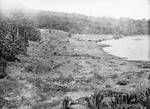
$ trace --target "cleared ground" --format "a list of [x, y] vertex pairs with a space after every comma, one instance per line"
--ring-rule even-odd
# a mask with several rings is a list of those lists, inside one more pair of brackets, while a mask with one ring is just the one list
[[[121, 58], [116, 57], [108, 54], [103, 51], [103, 47], [107, 46], [99, 43], [99, 41], [104, 40], [104, 36], [94, 36], [97, 38], [92, 38], [88, 34], [88, 40], [86, 40], [85, 35], [72, 35], [70, 38], [68, 33], [61, 31], [54, 30], [50, 33], [45, 29], [41, 29], [42, 38], [41, 42], [29, 42], [28, 52], [28, 56], [18, 56], [21, 60], [21, 62], [9, 63], [9, 67], [7, 69], [8, 74], [9, 72], [9, 77], [5, 80], [0, 81], [0, 92], [8, 102], [8, 104], [5, 104], [7, 108], [9, 106], [15, 109], [17, 108], [20, 109], [58, 109], [61, 107], [61, 103], [65, 96], [68, 96], [75, 100], [91, 95], [95, 90], [102, 90], [106, 89], [111, 90], [125, 92], [132, 92], [144, 90], [145, 88], [150, 87], [150, 79], [148, 79], [150, 74], [150, 62], [143, 62], [127, 61]], [[87, 108], [86, 106], [76, 105], [75, 104], [74, 109], [82, 109]], [[109, 35], [110, 36], [105, 36], [107, 40], [113, 38]]]

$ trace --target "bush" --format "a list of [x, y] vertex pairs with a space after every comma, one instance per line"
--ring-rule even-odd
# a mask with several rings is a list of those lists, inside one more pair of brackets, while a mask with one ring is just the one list
[[32, 27], [28, 27], [28, 40], [33, 41], [38, 41], [38, 43], [41, 39], [41, 35], [40, 30], [36, 30], [38, 29]]
[[143, 97], [144, 98], [140, 100], [140, 103], [144, 106], [142, 107], [146, 107], [146, 109], [150, 109], [150, 88], [147, 88], [146, 91], [145, 91], [142, 93], [141, 94]]
[[101, 109], [102, 107], [102, 100], [104, 99], [104, 95], [103, 95], [99, 92], [97, 92], [93, 94], [90, 98], [86, 97], [85, 99], [89, 108], [90, 109]]
[[46, 73], [50, 71], [51, 69], [51, 68], [48, 64], [42, 63], [37, 63], [37, 65], [35, 67], [35, 71], [37, 74]]
[[[6, 22], [0, 22], [0, 36], [1, 34], [0, 39], [0, 57], [2, 57], [8, 61], [13, 61], [15, 60], [15, 56], [21, 53], [23, 53], [23, 55], [26, 51], [26, 44], [28, 43], [26, 39], [26, 37], [24, 33], [25, 32], [25, 28], [23, 27], [18, 27], [14, 24], [10, 24]], [[19, 37], [17, 34], [19, 33]], [[19, 31], [18, 30], [19, 28]]]
[[71, 109], [71, 102], [70, 104], [71, 100], [69, 97], [65, 97], [67, 98], [63, 98], [65, 99], [63, 100], [61, 109]]
[[25, 67], [25, 71], [28, 72], [32, 72], [34, 68], [34, 66], [32, 65], [27, 65], [29, 66]]
[[8, 101], [6, 100], [2, 97], [0, 97], [0, 109], [1, 109], [5, 106], [7, 105]]
[[120, 80], [116, 83], [119, 85], [127, 85], [129, 82], [130, 81], [124, 80]]

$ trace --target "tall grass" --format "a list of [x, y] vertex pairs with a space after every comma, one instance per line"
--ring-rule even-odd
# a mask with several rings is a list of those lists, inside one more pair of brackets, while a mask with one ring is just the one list
[[[110, 91], [105, 91], [107, 92], [102, 91], [96, 92], [92, 95], [90, 96], [92, 97], [85, 97], [84, 99], [88, 108], [89, 109], [150, 109], [150, 88], [147, 88], [146, 91], [144, 91], [141, 93], [136, 92], [132, 93], [122, 93]], [[63, 108], [61, 109], [71, 109], [71, 105], [75, 105], [71, 103], [73, 103], [69, 98], [65, 98], [63, 102]], [[109, 97], [110, 98], [110, 102], [109, 99], [107, 102], [109, 103], [106, 103], [105, 98], [105, 97]]]
[[93, 96], [92, 94], [90, 98], [88, 97], [85, 98], [86, 101], [89, 108], [90, 109], [101, 109], [102, 103], [103, 98], [104, 100], [104, 96], [99, 92], [94, 93]]
[[65, 99], [63, 100], [61, 109], [72, 109], [71, 106], [71, 99], [69, 97], [65, 97], [67, 98], [63, 98]]

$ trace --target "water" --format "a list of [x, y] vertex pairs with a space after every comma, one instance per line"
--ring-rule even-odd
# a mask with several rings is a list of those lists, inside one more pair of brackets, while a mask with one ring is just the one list
[[110, 54], [120, 57], [124, 57], [128, 60], [139, 60], [150, 61], [150, 36], [146, 35], [142, 35], [144, 36], [130, 36], [116, 40], [110, 40], [104, 41], [101, 43], [105, 44], [110, 45], [110, 47], [106, 47], [105, 46], [104, 51], [109, 53]]

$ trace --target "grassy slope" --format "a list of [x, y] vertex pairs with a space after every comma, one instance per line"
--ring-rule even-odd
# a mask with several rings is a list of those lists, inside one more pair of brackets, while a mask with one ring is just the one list
[[[42, 40], [40, 43], [36, 42], [30, 42], [28, 50], [28, 56], [19, 56], [21, 63], [11, 63], [7, 69], [9, 76], [6, 80], [0, 80], [0, 86], [1, 96], [7, 100], [8, 104], [5, 103], [6, 107], [17, 107], [20, 109], [48, 109], [51, 107], [58, 109], [62, 100], [65, 96], [69, 96], [73, 99], [77, 99], [83, 97], [88, 96], [96, 90], [105, 89], [109, 89], [119, 91], [134, 91], [138, 89], [140, 90], [146, 88], [150, 83], [148, 79], [147, 79], [150, 72], [149, 62], [130, 62], [114, 56], [108, 54], [103, 51], [104, 46], [93, 40], [88, 41], [84, 40], [79, 40], [77, 36], [68, 37], [68, 33], [61, 31], [55, 31], [49, 34], [48, 30], [40, 30], [42, 35]], [[118, 85], [120, 81], [120, 83], [125, 82], [127, 85]], [[2, 85], [7, 84], [9, 85]]]

